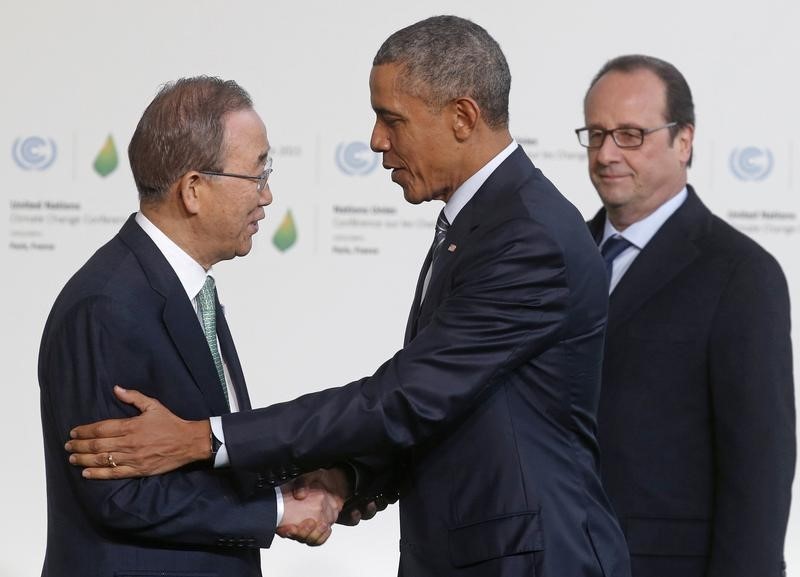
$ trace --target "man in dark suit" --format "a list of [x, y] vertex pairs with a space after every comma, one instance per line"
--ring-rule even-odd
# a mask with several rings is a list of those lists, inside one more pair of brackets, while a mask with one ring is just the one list
[[[38, 362], [47, 481], [48, 541], [42, 576], [178, 575], [261, 576], [259, 547], [269, 547], [279, 518], [291, 526], [309, 517], [332, 524], [342, 503], [316, 490], [300, 503], [255, 476], [229, 470], [192, 467], [153, 479], [88, 481], [64, 460], [64, 444], [72, 427], [84, 421], [129, 415], [132, 409], [116, 400], [112, 391], [115, 382], [138, 387], [158, 397], [184, 418], [200, 419], [251, 408], [242, 371], [215, 289], [211, 266], [219, 261], [247, 254], [271, 196], [267, 181], [270, 172], [266, 131], [246, 92], [234, 82], [202, 77], [166, 84], [144, 113], [130, 144], [129, 155], [140, 198], [140, 211], [71, 278], [55, 302], [44, 331]], [[111, 468], [124, 453], [109, 453], [104, 457]], [[211, 457], [209, 437], [205, 441], [207, 458]]]
[[595, 77], [585, 97], [585, 127], [577, 130], [580, 142], [588, 148], [589, 173], [604, 206], [589, 225], [610, 267], [610, 304], [599, 415], [602, 478], [627, 538], [634, 577], [779, 577], [782, 573], [782, 558], [795, 459], [795, 426], [788, 290], [781, 269], [771, 254], [709, 212], [687, 181], [695, 123], [692, 96], [685, 79], [673, 65], [655, 58], [633, 55], [610, 60]]
[[[370, 77], [371, 103], [377, 117], [370, 142], [409, 202], [444, 201], [434, 241], [421, 270], [402, 349], [368, 378], [267, 408], [221, 417], [231, 466], [276, 474], [294, 467], [304, 471], [348, 457], [362, 459], [361, 503], [400, 501], [400, 574], [407, 577], [487, 576], [624, 577], [630, 574], [625, 543], [598, 478], [595, 428], [606, 305], [603, 266], [580, 214], [533, 165], [508, 130], [509, 70], [499, 45], [480, 27], [462, 18], [443, 16], [425, 20], [391, 35], [376, 55]], [[87, 474], [101, 478], [129, 474], [153, 474], [199, 458], [200, 445], [171, 442], [162, 431], [201, 435], [209, 431], [209, 421], [189, 423], [173, 418], [154, 402], [128, 390], [122, 397], [146, 410], [133, 420], [78, 428], [71, 446], [75, 463], [91, 466]], [[90, 449], [112, 451], [118, 442], [143, 448], [125, 455], [125, 468], [111, 469]]]

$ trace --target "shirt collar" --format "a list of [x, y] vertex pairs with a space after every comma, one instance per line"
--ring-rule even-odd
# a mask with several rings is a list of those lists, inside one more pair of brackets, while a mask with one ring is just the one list
[[458, 214], [488, 178], [497, 168], [518, 146], [515, 140], [512, 139], [512, 142], [478, 171], [457, 188], [444, 207], [444, 212], [450, 224], [453, 224]]
[[640, 250], [643, 250], [646, 245], [671, 215], [681, 206], [688, 196], [687, 188], [685, 186], [679, 193], [661, 205], [652, 213], [643, 219], [632, 224], [623, 231], [625, 232], [619, 232], [606, 217], [603, 237], [600, 246], [611, 236], [618, 235], [623, 237]]
[[207, 276], [213, 276], [213, 272], [210, 268], [208, 272], [187, 253], [156, 226], [141, 212], [136, 212], [135, 219], [137, 223], [156, 245], [178, 277], [189, 299], [193, 300], [199, 292], [204, 284]]

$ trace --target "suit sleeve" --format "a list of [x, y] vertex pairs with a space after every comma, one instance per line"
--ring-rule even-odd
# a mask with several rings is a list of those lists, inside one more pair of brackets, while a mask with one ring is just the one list
[[[147, 350], [147, 336], [135, 312], [105, 297], [96, 297], [78, 303], [44, 339], [40, 362], [40, 382], [42, 386], [42, 409], [49, 481], [70, 484], [61, 494], [70, 493], [87, 515], [106, 530], [122, 534], [126, 538], [154, 540], [165, 543], [211, 546], [268, 547], [274, 535], [276, 514], [275, 495], [272, 488], [246, 496], [237, 486], [231, 474], [206, 468], [185, 469], [149, 478], [101, 481], [83, 479], [79, 468], [70, 466], [63, 445], [73, 426], [102, 419], [132, 416], [131, 409], [115, 399], [112, 389], [116, 383], [147, 382], [146, 356], [154, 353]], [[154, 362], [158, 362], [157, 354], [171, 354], [171, 351], [158, 351]]]
[[715, 452], [715, 492], [709, 577], [780, 575], [796, 452], [789, 300], [787, 285], [779, 266], [770, 255], [758, 254], [738, 264], [724, 293], [715, 317], [709, 352]]
[[423, 444], [467, 416], [479, 401], [514, 370], [558, 340], [567, 312], [568, 291], [563, 255], [546, 230], [527, 218], [504, 222], [501, 229], [489, 230], [469, 245], [453, 266], [448, 296], [440, 302], [430, 321], [405, 348], [397, 353], [371, 376], [341, 387], [306, 395], [291, 402], [222, 417], [232, 467], [264, 470], [277, 475], [296, 464], [305, 470], [350, 458], [374, 455], [387, 455]]

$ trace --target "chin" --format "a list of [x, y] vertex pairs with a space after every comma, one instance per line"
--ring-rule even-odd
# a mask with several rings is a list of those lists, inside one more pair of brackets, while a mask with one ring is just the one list
[[604, 203], [613, 204], [629, 196], [629, 191], [626, 190], [618, 186], [610, 185], [601, 181], [595, 183], [595, 187], [601, 199]]
[[248, 241], [241, 243], [237, 248], [233, 256], [239, 257], [246, 256], [251, 251], [253, 244], [252, 239], [248, 239]]
[[411, 204], [416, 205], [421, 204], [425, 200], [427, 199], [421, 199], [411, 195], [407, 194], [404, 193], [404, 197], [407, 202]]
[[416, 189], [408, 187], [403, 187], [403, 192], [405, 200], [411, 204], [416, 205], [420, 204], [424, 202], [429, 201], [433, 199], [432, 195], [429, 194], [424, 191], [420, 191]]

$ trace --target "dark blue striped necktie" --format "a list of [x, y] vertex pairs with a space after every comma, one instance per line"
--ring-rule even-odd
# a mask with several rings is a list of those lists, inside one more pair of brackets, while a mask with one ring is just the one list
[[440, 253], [441, 248], [445, 239], [450, 224], [445, 214], [444, 210], [443, 208], [437, 219], [432, 254], [432, 267], [436, 261]]
[[628, 240], [618, 235], [614, 235], [606, 240], [601, 249], [601, 254], [605, 262], [608, 282], [610, 285], [614, 259], [622, 253], [626, 249], [633, 245]]

